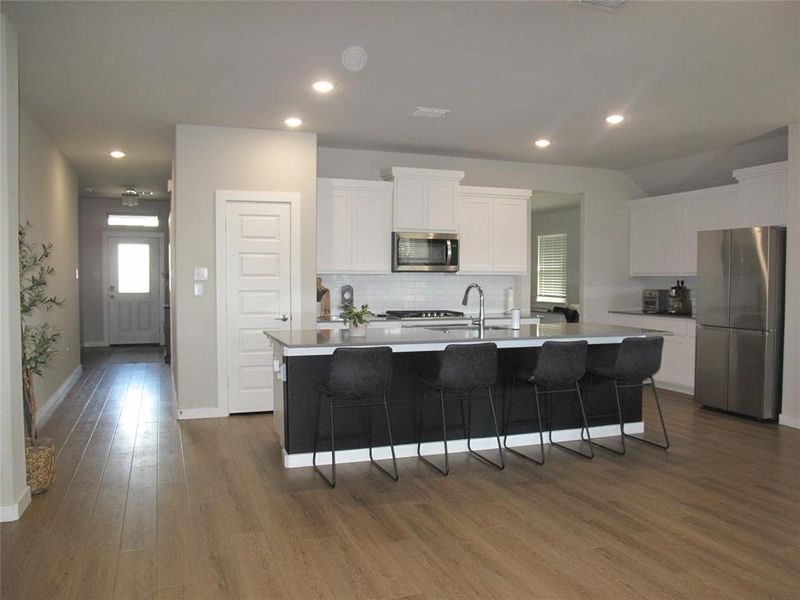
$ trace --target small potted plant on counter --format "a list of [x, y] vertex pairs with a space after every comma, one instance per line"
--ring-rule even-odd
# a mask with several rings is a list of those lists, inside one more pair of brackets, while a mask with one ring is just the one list
[[368, 304], [362, 304], [359, 310], [352, 304], [346, 303], [339, 307], [342, 311], [342, 316], [345, 324], [349, 326], [350, 335], [354, 337], [365, 337], [368, 324], [368, 317], [375, 314], [369, 310]]

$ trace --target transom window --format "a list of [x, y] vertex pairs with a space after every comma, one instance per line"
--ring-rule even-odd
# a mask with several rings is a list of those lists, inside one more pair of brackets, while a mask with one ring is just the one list
[[159, 226], [159, 219], [158, 215], [144, 215], [122, 214], [108, 214], [107, 222], [107, 226], [135, 227], [140, 227], [155, 228]]
[[537, 302], [566, 302], [567, 282], [567, 233], [562, 233], [537, 236], [538, 250], [537, 279]]

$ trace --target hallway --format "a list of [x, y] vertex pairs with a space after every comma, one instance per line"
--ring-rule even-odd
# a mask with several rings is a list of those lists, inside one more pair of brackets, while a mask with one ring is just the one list
[[[2, 597], [11, 599], [262, 598], [629, 598], [645, 593], [649, 598], [796, 598], [800, 557], [800, 431], [718, 415], [695, 408], [687, 397], [665, 393], [666, 415], [675, 445], [667, 453], [635, 445], [624, 458], [602, 453], [588, 462], [550, 450], [546, 467], [538, 468], [509, 455], [507, 470], [497, 473], [465, 455], [454, 456], [451, 477], [442, 478], [414, 459], [400, 460], [401, 478], [397, 485], [364, 464], [340, 465], [340, 485], [332, 491], [309, 469], [284, 470], [270, 414], [177, 422], [171, 392], [170, 373], [154, 347], [151, 351], [92, 350], [83, 355], [84, 376], [47, 425], [44, 433], [56, 440], [58, 479], [48, 493], [36, 497], [20, 521], [2, 524]], [[150, 362], [116, 362], [127, 352], [128, 358]]]

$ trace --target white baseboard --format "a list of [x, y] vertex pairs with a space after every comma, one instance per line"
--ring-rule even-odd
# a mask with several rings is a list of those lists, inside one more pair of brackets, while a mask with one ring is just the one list
[[796, 417], [791, 417], [787, 415], [781, 414], [779, 417], [779, 424], [782, 425], [798, 429], [800, 429], [800, 418]]
[[82, 374], [82, 366], [80, 363], [67, 378], [51, 396], [48, 400], [39, 407], [37, 415], [37, 427], [43, 426], [53, 413], [61, 404], [71, 389], [77, 382], [80, 378]]
[[19, 519], [31, 501], [31, 494], [30, 487], [26, 485], [22, 493], [13, 504], [3, 505], [0, 506], [0, 522], [4, 522], [15, 521]]
[[201, 419], [227, 417], [229, 414], [224, 413], [217, 407], [204, 407], [206, 408], [178, 409], [178, 420], [186, 420]]
[[95, 347], [107, 347], [110, 345], [104, 341], [84, 341], [82, 345], [84, 348]]
[[[368, 448], [336, 451], [336, 463], [368, 462], [370, 458]], [[313, 465], [313, 453], [288, 454], [283, 450], [284, 468], [308, 467]], [[513, 447], [535, 445], [539, 445], [539, 437], [538, 433], [508, 435], [508, 445]], [[581, 428], [553, 431], [553, 440], [557, 442], [575, 441], [580, 439]], [[590, 428], [592, 437], [601, 438], [619, 435], [619, 425], [605, 425]], [[497, 440], [492, 436], [472, 439], [472, 449], [477, 450], [492, 450], [497, 448]], [[395, 453], [397, 458], [417, 457], [417, 443], [395, 445]], [[440, 455], [445, 452], [441, 442], [423, 442], [421, 450], [424, 455]], [[448, 441], [448, 454], [468, 452], [466, 439]], [[373, 455], [376, 460], [391, 459], [391, 450], [389, 446], [373, 447]], [[625, 423], [626, 433], [644, 433], [644, 422]], [[330, 451], [318, 452], [317, 465], [329, 465], [331, 461]]]

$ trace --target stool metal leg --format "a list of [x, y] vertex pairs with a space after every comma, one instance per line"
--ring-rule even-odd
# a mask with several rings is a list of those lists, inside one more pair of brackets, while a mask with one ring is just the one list
[[[484, 462], [500, 470], [504, 469], [504, 461], [502, 448], [496, 416], [491, 388], [487, 387], [487, 394], [492, 414], [500, 461], [497, 463], [476, 451], [471, 448], [471, 423], [472, 401], [472, 393], [470, 392], [468, 399], [468, 415], [465, 424], [467, 443], [469, 453]], [[463, 404], [462, 406], [462, 415], [463, 413]]]
[[[536, 459], [510, 447], [507, 444], [507, 439], [508, 423], [510, 419], [511, 411], [511, 406], [509, 405], [508, 415], [504, 432], [504, 447], [507, 451], [532, 462], [539, 465], [544, 465], [545, 461], [543, 429], [538, 390], [538, 386], [532, 384], [534, 402], [536, 406], [540, 441], [540, 458]], [[513, 395], [512, 400], [513, 403]]]
[[[439, 390], [442, 421], [442, 430], [444, 449], [444, 469], [442, 469], [431, 461], [421, 454], [421, 434], [418, 444], [418, 457], [431, 467], [446, 477], [449, 473], [449, 462], [447, 436], [447, 430], [445, 409], [444, 390]], [[424, 412], [421, 412], [421, 429], [424, 424]]]
[[548, 404], [548, 437], [551, 444], [560, 448], [561, 449], [582, 457], [588, 459], [592, 459], [594, 455], [593, 445], [589, 431], [579, 385], [576, 383], [575, 388], [582, 417], [583, 425], [586, 429], [589, 446], [589, 453], [587, 454], [569, 447], [563, 444], [553, 441], [552, 436], [552, 426], [549, 418], [550, 414], [550, 408]]
[[[618, 412], [619, 420], [620, 433], [621, 449], [617, 449], [607, 445], [605, 445], [595, 441], [588, 440], [592, 445], [621, 456], [626, 454], [626, 448], [625, 439], [627, 436], [624, 431], [624, 423], [619, 394], [619, 388], [616, 380], [613, 381], [615, 391], [615, 395]], [[582, 427], [581, 434], [581, 439], [586, 441], [583, 435], [584, 430]]]
[[369, 420], [370, 425], [369, 442], [369, 456], [371, 463], [388, 476], [395, 481], [399, 481], [399, 473], [398, 471], [389, 418], [387, 400], [385, 394], [381, 396], [385, 415], [390, 447], [392, 456], [394, 474], [390, 472], [380, 464], [373, 458], [372, 445], [372, 408], [377, 405], [373, 405], [367, 406], [370, 411]]
[[623, 429], [623, 436], [655, 447], [661, 448], [667, 450], [670, 446], [670, 442], [661, 407], [656, 388], [653, 377], [650, 377], [650, 384], [652, 388], [663, 434], [665, 440], [663, 444], [645, 439], [642, 437], [631, 434], [624, 433]]
[[318, 417], [317, 421], [314, 452], [312, 462], [315, 471], [329, 484], [331, 488], [335, 488], [336, 482], [335, 442], [334, 425], [334, 407], [333, 398], [329, 397], [330, 407], [330, 422], [331, 444], [332, 466], [332, 477], [330, 478], [317, 466], [316, 461], [317, 447], [319, 428], [319, 418], [322, 408], [322, 394], [320, 394]]

